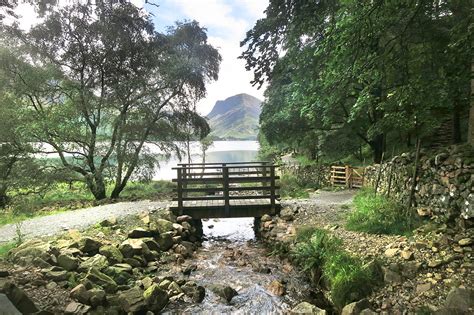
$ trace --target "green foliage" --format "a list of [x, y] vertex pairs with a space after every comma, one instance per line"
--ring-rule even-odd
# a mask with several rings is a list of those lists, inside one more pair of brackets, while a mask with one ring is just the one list
[[[1, 28], [0, 74], [1, 86], [15, 100], [15, 117], [27, 140], [43, 145], [38, 150], [42, 152], [53, 152], [58, 155], [62, 166], [84, 181], [95, 199], [117, 198], [130, 181], [151, 179], [161, 156], [151, 149], [156, 144], [165, 155], [179, 150], [174, 140], [181, 135], [183, 121], [202, 137], [210, 131], [205, 119], [195, 112], [195, 103], [206, 95], [206, 83], [217, 79], [221, 58], [217, 50], [209, 44], [206, 32], [196, 21], [179, 22], [162, 32], [156, 31], [149, 15], [127, 1], [117, 3], [101, 2], [96, 5], [75, 2], [64, 6], [53, 6], [45, 11], [42, 21], [25, 32], [16, 26]], [[113, 183], [113, 188], [108, 195], [107, 183]]]
[[304, 185], [303, 187], [296, 176], [291, 174], [285, 173], [280, 178], [280, 195], [285, 198], [308, 198], [309, 194]]
[[351, 302], [359, 300], [368, 295], [380, 282], [380, 276], [379, 269], [376, 263], [367, 264], [361, 259], [347, 253], [342, 247], [342, 240], [330, 235], [327, 231], [311, 227], [306, 227], [297, 232], [297, 243], [292, 252], [292, 256], [295, 260], [305, 271], [316, 270], [321, 270], [324, 277], [329, 285], [333, 302], [339, 309]]
[[5, 257], [10, 250], [18, 246], [16, 242], [10, 242], [8, 243], [4, 243], [0, 244], [0, 258], [1, 258]]
[[468, 1], [307, 1], [271, 0], [266, 10], [266, 17], [257, 21], [241, 44], [245, 49], [241, 57], [246, 60], [248, 69], [254, 69], [254, 84], [268, 83], [261, 115], [261, 132], [271, 145], [285, 153], [295, 151], [312, 159], [340, 160], [349, 156], [361, 162], [370, 156], [378, 163], [387, 147], [398, 148], [408, 146], [413, 137], [424, 137], [429, 143], [431, 134], [449, 117], [454, 117], [452, 127], [458, 131], [454, 141], [461, 141], [464, 133], [463, 120], [469, 109], [470, 78], [472, 34], [471, 7]]
[[415, 214], [410, 210], [400, 204], [381, 195], [375, 195], [373, 190], [369, 189], [363, 189], [354, 197], [354, 210], [348, 215], [346, 227], [351, 230], [360, 231], [376, 234], [406, 234], [411, 232], [419, 223]]

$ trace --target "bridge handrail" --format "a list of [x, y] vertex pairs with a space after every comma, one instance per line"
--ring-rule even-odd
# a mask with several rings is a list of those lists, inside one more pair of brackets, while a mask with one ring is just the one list
[[[224, 200], [224, 205], [226, 216], [229, 216], [230, 206], [230, 200], [243, 199], [270, 199], [271, 210], [274, 211], [276, 200], [280, 196], [276, 194], [276, 189], [280, 189], [276, 184], [276, 180], [280, 178], [274, 174], [276, 166], [268, 162], [233, 162], [231, 163], [179, 163], [180, 167], [172, 168], [177, 171], [177, 178], [172, 180], [177, 183], [177, 198], [172, 199], [178, 202], [178, 211], [183, 214], [183, 201], [214, 200]], [[262, 195], [249, 195], [231, 196], [230, 191], [262, 191]], [[262, 186], [240, 187], [231, 187], [231, 183], [254, 183], [261, 182]], [[203, 196], [188, 196], [188, 192], [196, 192], [211, 193], [222, 192], [222, 196], [209, 195]], [[197, 184], [219, 184], [223, 187], [198, 187], [188, 188], [187, 186]], [[245, 169], [247, 170], [235, 171], [228, 171], [236, 169]], [[201, 170], [202, 172], [192, 172], [192, 170]], [[206, 172], [206, 170], [215, 170], [215, 172]], [[252, 172], [248, 169], [256, 169]], [[254, 175], [252, 176], [241, 176], [243, 175]], [[194, 165], [201, 165], [200, 167]]]

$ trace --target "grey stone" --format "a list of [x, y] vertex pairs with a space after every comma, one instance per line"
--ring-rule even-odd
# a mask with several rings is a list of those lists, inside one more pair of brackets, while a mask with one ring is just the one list
[[139, 312], [145, 310], [146, 306], [145, 300], [143, 295], [143, 291], [138, 287], [134, 287], [130, 289], [122, 292], [121, 292], [119, 296], [120, 304], [124, 312]]
[[314, 305], [307, 302], [302, 302], [298, 304], [290, 311], [290, 314], [299, 314], [318, 315], [325, 315], [328, 313], [324, 310], [319, 308]]
[[10, 301], [21, 313], [25, 314], [29, 314], [34, 313], [39, 311], [32, 300], [26, 295], [24, 291], [19, 288], [14, 284], [10, 282], [5, 282], [3, 286], [3, 293], [7, 296]]
[[469, 312], [469, 308], [474, 308], [474, 289], [458, 288], [453, 288], [448, 294], [446, 300], [446, 307], [460, 310], [464, 312]]
[[106, 292], [111, 293], [115, 293], [117, 290], [117, 285], [115, 281], [111, 278], [97, 269], [95, 268], [91, 268], [85, 278], [87, 280], [102, 287]]
[[238, 295], [237, 291], [232, 288], [228, 286], [218, 284], [214, 284], [210, 286], [210, 290], [228, 302], [230, 302], [234, 296]]
[[114, 264], [115, 263], [120, 263], [122, 262], [124, 257], [120, 250], [116, 247], [112, 245], [105, 245], [101, 247], [100, 246], [99, 253], [104, 256], [108, 259], [110, 263]]
[[370, 309], [371, 306], [367, 299], [362, 299], [362, 300], [355, 302], [349, 304], [344, 307], [341, 312], [341, 315], [356, 315], [360, 314], [361, 311], [365, 309]]
[[65, 311], [64, 309], [64, 314], [87, 314], [89, 311], [91, 307], [90, 306], [75, 302], [72, 302], [67, 305]]
[[158, 312], [162, 310], [165, 307], [169, 300], [167, 293], [163, 290], [156, 284], [152, 284], [143, 294], [143, 297], [147, 306], [151, 311]]
[[100, 247], [103, 245], [102, 242], [96, 239], [88, 237], [83, 237], [79, 242], [79, 248], [82, 252], [90, 254], [94, 254], [98, 253]]
[[131, 238], [139, 238], [150, 237], [154, 235], [155, 234], [150, 231], [142, 228], [135, 228], [128, 233], [128, 237]]
[[108, 261], [106, 257], [100, 254], [97, 254], [92, 257], [88, 258], [79, 265], [79, 270], [82, 271], [87, 271], [91, 268], [95, 268], [99, 270], [102, 270], [109, 266]]
[[0, 314], [11, 315], [21, 315], [22, 313], [18, 311], [18, 310], [8, 298], [5, 294], [0, 294]]
[[77, 269], [79, 264], [79, 260], [76, 258], [72, 256], [64, 254], [60, 254], [57, 258], [57, 264], [61, 267], [65, 269], [65, 270], [72, 271]]

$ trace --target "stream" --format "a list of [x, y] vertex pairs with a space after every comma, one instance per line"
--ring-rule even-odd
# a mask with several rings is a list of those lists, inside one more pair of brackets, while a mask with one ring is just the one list
[[[189, 275], [189, 279], [206, 288], [206, 296], [201, 304], [184, 303], [172, 304], [168, 310], [167, 314], [186, 313], [214, 313], [218, 314], [225, 313], [241, 314], [246, 313], [286, 313], [299, 302], [311, 299], [307, 295], [312, 291], [304, 277], [296, 272], [289, 262], [280, 259], [276, 256], [269, 255], [269, 249], [264, 247], [256, 238], [253, 228], [253, 218], [240, 218], [236, 219], [212, 219], [203, 222], [203, 228], [206, 239], [202, 246], [188, 263], [196, 265], [197, 269]], [[229, 303], [212, 292], [209, 287], [215, 284], [220, 284], [232, 287], [239, 293]], [[270, 284], [275, 280], [282, 284], [286, 292], [281, 296], [270, 288]]]

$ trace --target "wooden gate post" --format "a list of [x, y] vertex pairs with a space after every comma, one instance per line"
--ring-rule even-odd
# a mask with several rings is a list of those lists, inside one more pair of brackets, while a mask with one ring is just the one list
[[183, 169], [179, 168], [177, 170], [177, 186], [178, 202], [178, 206], [179, 214], [182, 215], [183, 213], [183, 200], [182, 181], [182, 170]]
[[230, 214], [230, 209], [229, 190], [229, 171], [227, 166], [225, 165], [227, 164], [222, 164], [223, 170], [223, 192], [224, 196], [225, 214], [228, 218]]

